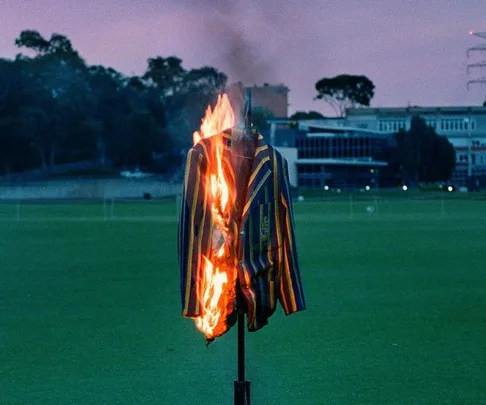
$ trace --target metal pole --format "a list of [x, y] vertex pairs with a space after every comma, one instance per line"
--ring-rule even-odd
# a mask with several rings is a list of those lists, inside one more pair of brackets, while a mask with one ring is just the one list
[[[250, 382], [245, 380], [245, 315], [241, 307], [238, 309], [237, 322], [237, 344], [238, 370], [238, 379], [234, 381], [234, 405], [250, 405]], [[239, 306], [242, 300], [241, 294], [237, 301]]]
[[245, 335], [244, 321], [245, 317], [243, 311], [239, 311], [238, 314], [238, 381], [245, 381]]
[[251, 88], [247, 88], [246, 90], [245, 99], [245, 118], [244, 116], [245, 122], [245, 129], [250, 133], [251, 133], [252, 127], [252, 106], [251, 108], [252, 102], [252, 95]]
[[[250, 382], [245, 380], [245, 323], [244, 300], [239, 283], [237, 283], [237, 293], [236, 302], [238, 314], [237, 315], [237, 362], [238, 360], [237, 371], [238, 379], [234, 381], [234, 405], [250, 405]], [[251, 112], [251, 88], [247, 88], [245, 96], [245, 106], [244, 117], [245, 129], [250, 135], [252, 131]]]

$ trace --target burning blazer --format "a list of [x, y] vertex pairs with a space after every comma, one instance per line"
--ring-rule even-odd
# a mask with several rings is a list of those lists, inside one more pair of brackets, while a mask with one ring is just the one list
[[[287, 162], [277, 150], [266, 144], [262, 136], [258, 135], [257, 142], [246, 199], [244, 203], [241, 220], [235, 236], [240, 241], [235, 241], [237, 260], [237, 276], [242, 294], [246, 303], [248, 331], [255, 331], [268, 324], [268, 318], [276, 311], [276, 302], [280, 302], [286, 315], [306, 309], [295, 240], [293, 211], [289, 187]], [[203, 179], [211, 157], [208, 151], [219, 136], [226, 147], [231, 144], [231, 129], [220, 134], [202, 140], [189, 150], [187, 158], [181, 211], [180, 216], [178, 246], [179, 253], [182, 311], [183, 317], [197, 317], [201, 315], [200, 278], [203, 273], [201, 269], [202, 255], [208, 255], [211, 248], [211, 217], [206, 199], [207, 194]]]

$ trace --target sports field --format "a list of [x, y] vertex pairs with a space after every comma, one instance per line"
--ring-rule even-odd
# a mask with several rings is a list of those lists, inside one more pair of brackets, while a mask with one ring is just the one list
[[[461, 198], [422, 200], [386, 198], [363, 200], [343, 197], [335, 201], [295, 202], [296, 231], [308, 310], [285, 318], [280, 309], [262, 331], [247, 335], [247, 376], [251, 381], [252, 405], [384, 404], [446, 404], [457, 405], [486, 404], [486, 201]], [[203, 338], [191, 321], [180, 316], [176, 205], [174, 201], [117, 202], [89, 203], [0, 204], [0, 404], [134, 404], [225, 405], [233, 403], [233, 381], [236, 376], [236, 339], [235, 328], [207, 348]]]

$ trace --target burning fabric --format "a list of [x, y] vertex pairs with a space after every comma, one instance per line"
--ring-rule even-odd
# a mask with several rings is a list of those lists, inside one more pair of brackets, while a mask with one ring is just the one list
[[[234, 115], [227, 98], [224, 94], [219, 99], [214, 111], [208, 108], [200, 130], [194, 134], [194, 145], [190, 150], [187, 157], [181, 215], [179, 225], [179, 257], [181, 276], [182, 316], [194, 318], [198, 329], [203, 332], [208, 342], [228, 331], [235, 323], [237, 310], [244, 310], [248, 317], [247, 326], [249, 331], [255, 331], [268, 324], [268, 318], [275, 312], [277, 299], [287, 315], [305, 309], [305, 303], [295, 245], [293, 213], [289, 189], [287, 163], [277, 150], [266, 144], [260, 134], [234, 128]], [[241, 296], [237, 308], [237, 296]]]

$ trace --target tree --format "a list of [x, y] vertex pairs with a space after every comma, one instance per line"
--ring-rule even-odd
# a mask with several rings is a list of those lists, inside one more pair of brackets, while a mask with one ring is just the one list
[[483, 107], [486, 107], [486, 99], [483, 103]]
[[268, 119], [275, 117], [272, 111], [264, 107], [258, 106], [252, 108], [251, 116], [253, 125], [257, 131], [261, 131], [265, 130], [269, 128]]
[[19, 37], [15, 41], [15, 45], [20, 48], [21, 47], [25, 47], [34, 51], [38, 54], [42, 54], [47, 52], [49, 48], [49, 43], [38, 31], [30, 30], [25, 30], [20, 33]]
[[372, 81], [365, 76], [360, 76], [344, 74], [329, 78], [322, 78], [314, 85], [318, 93], [315, 99], [322, 99], [330, 105], [334, 109], [338, 116], [344, 117], [346, 108], [354, 107], [358, 105], [369, 106], [370, 102], [374, 95], [374, 91], [375, 87]]
[[36, 153], [31, 148], [29, 141], [25, 137], [19, 136], [14, 130], [18, 123], [16, 122], [12, 122], [12, 118], [4, 118], [0, 120], [0, 175], [5, 174], [7, 175], [13, 172], [20, 171], [26, 168], [32, 168], [36, 167]]
[[173, 56], [165, 58], [159, 56], [148, 60], [147, 72], [141, 77], [152, 87], [156, 88], [160, 93], [167, 120], [167, 129], [173, 142], [173, 147], [179, 150], [188, 148], [192, 142], [192, 133], [199, 127], [208, 105], [214, 105], [217, 99], [217, 95], [225, 89], [227, 78], [225, 74], [212, 67], [205, 66], [201, 68], [186, 70], [182, 65], [182, 60]]
[[11, 84], [13, 73], [14, 75], [13, 68], [13, 62], [5, 59], [0, 58], [0, 112], [5, 108], [7, 104], [7, 100], [11, 88]]
[[185, 92], [189, 92], [196, 93], [200, 95], [208, 95], [212, 97], [214, 93], [218, 93], [224, 90], [227, 82], [227, 77], [224, 73], [220, 72], [215, 68], [207, 66], [203, 66], [205, 67], [192, 69], [186, 72], [183, 76], [182, 87]]
[[182, 66], [182, 60], [174, 56], [172, 56], [165, 58], [159, 56], [157, 57], [148, 59], [148, 66], [143, 78], [145, 80], [156, 86], [161, 92], [163, 97], [171, 96], [175, 94], [180, 90], [186, 70]]
[[403, 183], [410, 183], [448, 181], [455, 166], [455, 150], [453, 146], [446, 137], [439, 136], [432, 127], [428, 126], [423, 118], [416, 116], [412, 118], [410, 129], [406, 131], [402, 129], [394, 135], [396, 146], [390, 157], [389, 164], [390, 168], [400, 177]]
[[17, 58], [17, 63], [22, 63], [23, 81], [27, 89], [23, 97], [23, 105], [19, 111], [18, 118], [26, 132], [24, 134], [35, 144], [40, 156], [43, 168], [49, 170], [56, 164], [56, 159], [63, 150], [72, 150], [75, 145], [72, 141], [72, 133], [79, 120], [80, 111], [85, 108], [87, 91], [87, 68], [84, 61], [73, 48], [69, 39], [63, 35], [54, 33], [48, 41], [36, 31], [27, 30], [22, 32], [15, 41], [17, 47], [24, 47], [33, 51], [36, 56], [30, 57], [21, 54]]
[[290, 118], [290, 119], [295, 120], [306, 120], [317, 119], [321, 119], [325, 118], [321, 113], [314, 111], [304, 112], [306, 111], [297, 111], [297, 112], [293, 114]]
[[214, 105], [218, 94], [225, 89], [227, 78], [225, 74], [210, 66], [186, 70], [182, 65], [182, 60], [174, 56], [166, 58], [159, 57], [148, 59], [148, 68], [143, 76], [126, 76], [112, 68], [103, 66], [88, 66], [73, 47], [71, 41], [65, 35], [54, 33], [48, 38], [33, 30], [24, 30], [15, 40], [17, 47], [28, 50], [26, 54], [19, 53], [14, 60], [0, 59], [0, 174], [41, 167], [46, 175], [52, 172], [53, 166], [87, 160], [98, 166], [139, 166], [144, 169], [162, 172], [180, 165], [181, 149], [191, 146], [193, 131], [198, 128], [208, 105]]

